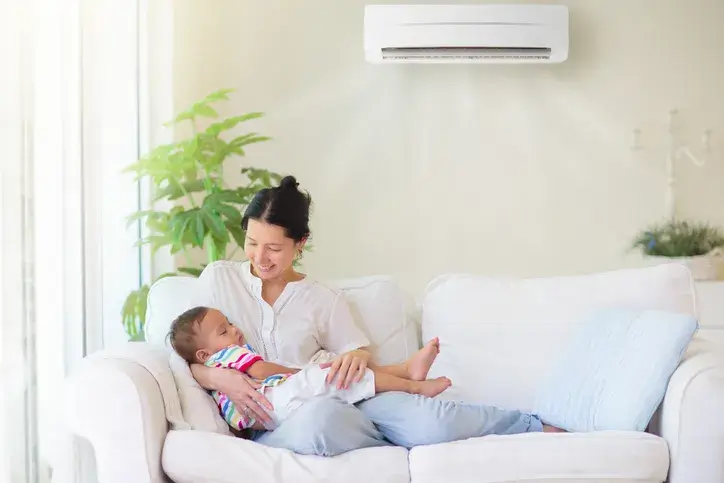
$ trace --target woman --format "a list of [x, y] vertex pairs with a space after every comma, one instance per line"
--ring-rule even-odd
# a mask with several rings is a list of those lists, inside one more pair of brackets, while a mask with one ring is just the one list
[[[208, 266], [201, 275], [214, 298], [213, 304], [246, 334], [251, 344], [266, 360], [290, 366], [301, 367], [310, 362], [323, 362], [330, 367], [328, 383], [347, 386], [361, 378], [372, 355], [364, 349], [370, 343], [355, 323], [343, 296], [297, 272], [292, 265], [300, 256], [310, 233], [309, 226], [310, 196], [299, 191], [297, 181], [290, 176], [283, 179], [278, 187], [261, 190], [251, 201], [242, 219], [242, 226], [246, 231], [245, 251], [249, 262], [220, 261]], [[543, 426], [537, 417], [516, 411], [506, 411], [492, 407], [439, 400], [403, 393], [384, 393], [353, 406], [334, 399], [320, 399], [304, 405], [274, 431], [255, 433], [251, 438], [264, 445], [288, 449], [298, 453], [330, 456], [365, 447], [396, 445], [407, 447], [445, 442], [490, 434], [509, 434], [556, 429]], [[271, 421], [264, 408], [271, 409], [269, 402], [257, 390], [258, 384], [239, 372], [193, 364], [191, 370], [203, 388], [225, 392], [240, 410], [265, 422]]]

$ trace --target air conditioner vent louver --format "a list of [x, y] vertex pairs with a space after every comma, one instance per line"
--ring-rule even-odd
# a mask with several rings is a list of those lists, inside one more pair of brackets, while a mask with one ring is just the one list
[[564, 5], [522, 4], [441, 5], [365, 5], [364, 32], [365, 60], [377, 64], [415, 63], [430, 64], [553, 64], [566, 61], [569, 53], [569, 20], [568, 7]]
[[546, 60], [550, 59], [551, 49], [547, 48], [529, 47], [518, 48], [498, 47], [408, 47], [404, 48], [382, 48], [382, 58], [398, 60], [426, 60], [449, 59], [471, 60], [486, 59], [509, 59]]

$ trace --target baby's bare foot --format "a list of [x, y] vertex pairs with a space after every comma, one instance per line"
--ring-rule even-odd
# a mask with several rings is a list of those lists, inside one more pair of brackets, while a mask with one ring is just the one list
[[407, 361], [406, 365], [410, 379], [418, 381], [425, 381], [430, 368], [435, 360], [440, 350], [439, 343], [439, 339], [436, 337], [431, 340], [420, 350]]
[[543, 432], [550, 433], [565, 433], [566, 431], [560, 428], [544, 424], [543, 427]]
[[446, 377], [438, 377], [438, 378], [421, 381], [417, 381], [413, 382], [414, 386], [414, 393], [429, 397], [434, 397], [441, 393], [451, 386], [451, 381]]

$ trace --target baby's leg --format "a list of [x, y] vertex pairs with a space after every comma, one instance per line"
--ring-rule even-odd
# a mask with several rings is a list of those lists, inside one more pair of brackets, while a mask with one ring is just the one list
[[375, 374], [370, 370], [366, 370], [361, 381], [353, 383], [346, 389], [338, 389], [336, 384], [327, 384], [326, 379], [330, 369], [323, 369], [318, 365], [310, 365], [290, 377], [285, 381], [277, 386], [268, 389], [265, 395], [273, 405], [280, 424], [294, 411], [303, 404], [317, 397], [335, 397], [350, 404], [353, 404], [375, 396]]
[[445, 377], [420, 381], [403, 378], [384, 372], [379, 372], [375, 369], [371, 369], [374, 374], [375, 392], [379, 393], [395, 391], [421, 395], [429, 397], [434, 397], [446, 390], [451, 385], [451, 381]]
[[422, 349], [417, 352], [408, 360], [401, 364], [382, 366], [369, 365], [377, 373], [383, 373], [392, 375], [401, 378], [417, 381], [422, 381], [426, 380], [429, 370], [436, 358], [439, 352], [439, 338], [432, 338]]

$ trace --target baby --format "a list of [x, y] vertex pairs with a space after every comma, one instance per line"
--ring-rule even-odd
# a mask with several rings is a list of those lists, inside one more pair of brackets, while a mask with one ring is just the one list
[[[290, 368], [263, 360], [246, 342], [243, 333], [227, 319], [220, 311], [206, 307], [195, 307], [183, 313], [173, 321], [169, 334], [169, 339], [175, 351], [189, 363], [198, 363], [213, 367], [231, 368], [244, 373], [261, 383], [260, 391], [274, 407], [274, 413], [270, 415], [276, 426], [307, 401], [318, 396], [336, 397], [351, 404], [367, 399], [380, 392], [397, 391], [434, 397], [450, 387], [451, 381], [444, 377], [427, 380], [427, 374], [439, 351], [439, 340], [435, 338], [403, 364], [388, 366], [376, 366], [369, 364], [361, 381], [340, 390], [336, 384], [328, 384], [326, 380], [329, 368], [323, 369], [317, 364], [308, 366], [303, 369]], [[273, 429], [238, 411], [225, 394], [214, 390], [212, 394], [225, 420], [235, 430], [252, 429]]]

